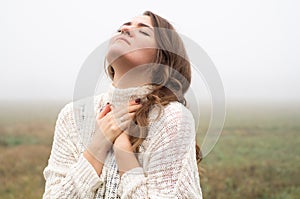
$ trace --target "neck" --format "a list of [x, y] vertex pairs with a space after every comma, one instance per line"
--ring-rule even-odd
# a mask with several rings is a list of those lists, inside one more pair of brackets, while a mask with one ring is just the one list
[[121, 81], [115, 78], [114, 79], [112, 83], [112, 84], [114, 87], [122, 89], [134, 87], [139, 87], [147, 84], [147, 82], [145, 81], [136, 81], [136, 79], [133, 80], [135, 81], [130, 80], [126, 81], [123, 80]]
[[138, 66], [140, 67], [135, 67], [127, 71], [125, 71], [115, 70], [115, 72], [113, 80], [113, 85], [117, 88], [125, 88], [142, 86], [151, 82], [150, 73], [151, 75], [150, 67], [142, 67]]
[[118, 106], [122, 104], [127, 103], [132, 100], [139, 98], [143, 100], [143, 99], [146, 95], [146, 94], [150, 93], [153, 87], [151, 85], [137, 86], [130, 87], [124, 88], [115, 87], [114, 84], [111, 84], [108, 91], [108, 98], [105, 100], [116, 106]]

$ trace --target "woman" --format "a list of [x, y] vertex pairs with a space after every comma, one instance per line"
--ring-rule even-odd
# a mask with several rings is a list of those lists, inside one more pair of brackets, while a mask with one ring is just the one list
[[[191, 112], [187, 109], [184, 94], [190, 86], [191, 76], [191, 70], [182, 41], [170, 23], [163, 18], [147, 10], [142, 16], [135, 17], [130, 21], [123, 24], [116, 35], [111, 39], [106, 59], [109, 64], [107, 71], [112, 80], [112, 84], [107, 92], [95, 97], [95, 117], [89, 117], [85, 114], [86, 106], [75, 107], [73, 103], [69, 103], [61, 110], [56, 123], [54, 139], [51, 154], [47, 166], [44, 171], [44, 176], [46, 180], [44, 198], [189, 198], [202, 198], [197, 162], [200, 162], [201, 158], [195, 145], [195, 126]], [[75, 118], [80, 118], [80, 125]], [[81, 136], [77, 131], [84, 132]]]

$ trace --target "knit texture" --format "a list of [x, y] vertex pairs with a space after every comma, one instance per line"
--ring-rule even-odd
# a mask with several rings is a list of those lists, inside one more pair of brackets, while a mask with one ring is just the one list
[[66, 104], [59, 113], [56, 123], [52, 148], [48, 164], [43, 173], [46, 181], [43, 198], [80, 198], [84, 199], [93, 198], [128, 198], [132, 199], [155, 198], [202, 198], [199, 175], [196, 162], [195, 149], [195, 125], [193, 117], [190, 111], [179, 102], [172, 102], [168, 105], [164, 107], [160, 117], [156, 120], [158, 112], [157, 106], [152, 108], [149, 114], [150, 123], [148, 127], [148, 136], [139, 147], [140, 151], [137, 156], [140, 166], [124, 173], [120, 178], [113, 150], [109, 151], [100, 176], [99, 177], [92, 166], [82, 155], [88, 145], [91, 141], [95, 132], [96, 116], [99, 110], [108, 102], [116, 106], [120, 106], [135, 98], [143, 98], [150, 90], [151, 86], [142, 86], [123, 89], [115, 88], [112, 84], [107, 92], [93, 97], [89, 97]]

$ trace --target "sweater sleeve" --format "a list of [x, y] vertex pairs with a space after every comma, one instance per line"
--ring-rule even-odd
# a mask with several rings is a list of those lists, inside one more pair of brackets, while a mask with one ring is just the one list
[[46, 181], [45, 186], [45, 191], [43, 195], [43, 199], [50, 198], [60, 198], [58, 199], [67, 198], [93, 198], [97, 189], [103, 185], [103, 180], [97, 174], [92, 166], [83, 156], [76, 144], [78, 134], [76, 131], [76, 127], [73, 112], [73, 107], [72, 102], [66, 105], [60, 112], [55, 126], [54, 138], [51, 152], [47, 167], [45, 168], [43, 173]]
[[134, 199], [149, 198], [202, 198], [199, 175], [196, 161], [195, 146], [195, 129], [193, 117], [189, 110], [179, 103], [173, 103], [165, 108], [163, 116], [154, 125], [150, 126], [148, 136], [150, 141], [144, 155], [148, 162], [142, 167], [135, 168], [124, 173], [121, 179], [119, 190], [120, 198], [130, 198]]

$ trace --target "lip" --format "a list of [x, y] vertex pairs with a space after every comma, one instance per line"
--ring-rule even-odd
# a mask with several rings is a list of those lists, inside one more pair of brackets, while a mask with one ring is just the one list
[[129, 46], [130, 44], [130, 42], [126, 39], [122, 37], [119, 37], [115, 39], [115, 41], [120, 40], [125, 41]]

